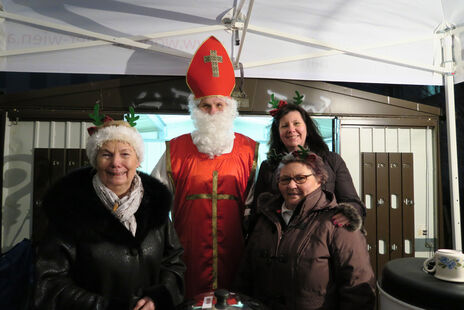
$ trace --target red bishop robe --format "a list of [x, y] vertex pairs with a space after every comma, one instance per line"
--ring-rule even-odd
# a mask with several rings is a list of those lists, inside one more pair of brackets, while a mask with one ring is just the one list
[[168, 176], [175, 190], [174, 205], [172, 214], [174, 225], [184, 249], [184, 260], [187, 266], [185, 277], [186, 289], [186, 298], [190, 299], [200, 293], [204, 293], [219, 288], [225, 288], [229, 289], [236, 273], [244, 248], [244, 239], [242, 231], [242, 224], [246, 198], [254, 178], [259, 144], [253, 140], [241, 134], [235, 133], [234, 145], [231, 153], [223, 154], [212, 159], [206, 154], [199, 152], [193, 142], [190, 134], [185, 134], [167, 142], [166, 155]]

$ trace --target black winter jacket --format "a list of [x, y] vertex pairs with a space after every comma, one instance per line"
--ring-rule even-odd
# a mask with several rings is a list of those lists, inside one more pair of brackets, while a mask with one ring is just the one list
[[34, 300], [36, 309], [59, 310], [131, 309], [140, 298], [147, 296], [153, 299], [157, 310], [171, 309], [183, 300], [183, 277], [185, 266], [181, 259], [183, 251], [169, 217], [169, 212], [172, 200], [171, 194], [161, 182], [143, 173], [139, 173], [144, 189], [144, 194], [139, 208], [136, 213], [137, 229], [135, 238], [101, 202], [93, 188], [91, 180], [96, 171], [88, 167], [72, 172], [63, 178], [49, 190], [43, 202], [43, 208], [49, 220], [49, 226], [46, 238], [39, 244], [36, 265], [36, 275], [37, 279]]

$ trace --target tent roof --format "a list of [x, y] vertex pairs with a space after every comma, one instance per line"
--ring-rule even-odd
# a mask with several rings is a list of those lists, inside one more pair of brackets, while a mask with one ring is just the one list
[[[235, 63], [242, 62], [245, 77], [407, 84], [443, 85], [442, 73], [454, 74], [456, 82], [464, 81], [464, 74], [461, 69], [464, 37], [464, 1], [460, 0], [356, 0], [296, 1], [286, 2], [278, 0], [234, 0], [179, 1], [113, 0], [45, 0], [37, 1], [15, 0], [1, 0], [4, 9], [2, 26], [5, 44], [0, 52], [0, 71], [93, 73], [155, 75], [185, 75], [191, 56], [199, 45], [210, 35], [214, 35], [222, 41]], [[442, 65], [441, 40], [445, 34], [454, 36], [456, 66], [446, 68]], [[237, 18], [232, 17], [234, 3]], [[236, 38], [240, 38], [240, 45], [234, 44]], [[446, 32], [439, 32], [447, 27], [452, 30]]]

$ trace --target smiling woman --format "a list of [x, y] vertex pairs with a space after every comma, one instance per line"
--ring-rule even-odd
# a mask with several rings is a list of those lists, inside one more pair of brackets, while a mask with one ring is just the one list
[[[328, 173], [328, 180], [321, 185], [322, 189], [335, 193], [337, 201], [349, 203], [353, 205], [358, 211], [361, 216], [365, 216], [366, 212], [366, 208], [357, 193], [352, 180], [351, 175], [342, 157], [338, 154], [331, 151], [312, 116], [301, 106], [301, 96], [296, 90], [296, 102], [292, 103], [288, 103], [284, 101], [277, 102], [272, 94], [270, 103], [276, 108], [269, 112], [273, 117], [270, 130], [269, 150], [266, 160], [262, 162], [255, 185], [253, 195], [253, 200], [249, 205], [251, 215], [247, 224], [248, 234], [252, 233], [256, 217], [258, 200], [260, 195], [267, 192], [278, 193], [278, 188], [275, 178], [275, 173], [280, 160], [284, 155], [299, 150], [300, 147], [308, 148], [323, 159], [326, 172]], [[344, 225], [348, 223], [348, 219], [336, 213], [333, 220], [335, 225]]]
[[[316, 309], [374, 309], [375, 299], [375, 283], [373, 271], [370, 264], [365, 237], [360, 229], [362, 224], [361, 217], [353, 206], [337, 202], [333, 194], [322, 189], [321, 185], [327, 182], [328, 177], [322, 157], [307, 151], [293, 152], [283, 157], [276, 172], [280, 195], [276, 196], [265, 194], [261, 195], [258, 204], [259, 215], [255, 228], [250, 236], [242, 264], [236, 280], [236, 290], [261, 301], [272, 309], [287, 310]], [[340, 212], [349, 219], [349, 224], [342, 227], [332, 225], [332, 216]]]
[[43, 209], [49, 219], [49, 231], [39, 246], [36, 265], [37, 277], [34, 301], [36, 309], [114, 309], [137, 310], [172, 309], [183, 300], [183, 277], [185, 266], [181, 259], [183, 251], [168, 215], [170, 210], [172, 196], [166, 187], [157, 180], [136, 170], [143, 158], [144, 150], [143, 139], [131, 122], [117, 121], [95, 116], [99, 123], [88, 129], [90, 136], [87, 142], [87, 156], [92, 166], [76, 170], [62, 178], [49, 190], [43, 201]]
[[307, 129], [304, 121], [299, 111], [292, 111], [281, 117], [278, 128], [279, 130], [279, 135], [282, 142], [286, 147], [287, 151], [290, 152], [298, 150], [298, 145], [305, 145], [306, 141]]
[[132, 181], [136, 174], [136, 170], [140, 163], [135, 150], [129, 143], [117, 141], [108, 141], [98, 150], [96, 164], [97, 174], [104, 185], [110, 189], [120, 198], [124, 196], [129, 191]]
[[305, 197], [316, 189], [320, 187], [320, 183], [319, 179], [315, 177], [310, 168], [300, 163], [291, 163], [282, 168], [278, 182], [280, 191], [286, 203], [286, 207], [291, 210], [294, 210], [300, 201]]

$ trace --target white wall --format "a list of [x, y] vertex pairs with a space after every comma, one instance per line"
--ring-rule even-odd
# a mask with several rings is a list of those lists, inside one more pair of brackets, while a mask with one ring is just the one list
[[352, 176], [356, 188], [359, 194], [361, 194], [361, 184], [362, 179], [361, 170], [361, 152], [408, 152], [413, 153], [414, 168], [414, 180], [415, 242], [416, 251], [415, 256], [420, 257], [428, 257], [434, 248], [427, 250], [425, 246], [426, 241], [436, 238], [436, 211], [437, 201], [436, 186], [435, 182], [436, 178], [436, 168], [434, 164], [434, 156], [433, 129], [427, 128], [404, 128], [352, 126], [344, 126], [342, 125], [340, 129], [340, 152], [346, 163]]

